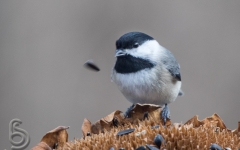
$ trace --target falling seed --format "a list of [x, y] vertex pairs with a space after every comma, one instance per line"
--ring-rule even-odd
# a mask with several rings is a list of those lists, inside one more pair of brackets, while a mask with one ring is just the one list
[[95, 64], [94, 63], [92, 60], [89, 60], [84, 63], [84, 67], [93, 71], [97, 71], [96, 72], [100, 71], [100, 68]]
[[222, 150], [222, 148], [218, 145], [215, 143], [211, 145], [209, 149], [212, 150]]
[[147, 149], [143, 146], [141, 146], [135, 149], [136, 150], [145, 150]]
[[159, 125], [155, 125], [157, 126], [152, 126], [151, 129], [156, 129], [160, 127]]
[[135, 105], [134, 104], [132, 105], [128, 108], [124, 114], [125, 118], [131, 118], [131, 112]]
[[118, 136], [125, 135], [123, 134], [128, 134], [136, 130], [134, 129], [126, 129], [128, 130], [123, 130], [118, 132], [117, 135]]
[[159, 149], [164, 141], [165, 144], [165, 141], [163, 137], [159, 134], [157, 134], [154, 139], [154, 143], [158, 146]]
[[151, 146], [147, 144], [146, 143], [146, 147], [151, 150], [159, 150], [159, 149], [153, 146]]

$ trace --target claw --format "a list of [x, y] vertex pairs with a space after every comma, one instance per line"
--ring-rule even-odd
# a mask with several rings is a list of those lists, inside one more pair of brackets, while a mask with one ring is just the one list
[[163, 119], [164, 123], [165, 126], [167, 119], [170, 119], [170, 111], [167, 104], [165, 104], [165, 106], [162, 111], [161, 114], [161, 118]]
[[131, 111], [135, 105], [134, 104], [132, 105], [128, 108], [124, 114], [125, 119], [126, 118], [130, 118], [131, 116]]

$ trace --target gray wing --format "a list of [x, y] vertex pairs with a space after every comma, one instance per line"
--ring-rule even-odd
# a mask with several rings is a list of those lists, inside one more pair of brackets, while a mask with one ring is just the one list
[[165, 66], [169, 72], [170, 72], [173, 77], [174, 77], [179, 81], [181, 81], [180, 66], [171, 52], [166, 49], [165, 48], [166, 55], [163, 59], [162, 57], [162, 61]]

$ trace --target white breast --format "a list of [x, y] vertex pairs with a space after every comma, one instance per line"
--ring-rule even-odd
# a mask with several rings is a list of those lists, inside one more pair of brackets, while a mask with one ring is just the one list
[[[160, 68], [161, 67], [153, 67], [155, 68], [141, 70], [135, 73], [123, 74], [118, 73], [114, 70], [113, 69], [112, 75], [112, 79], [117, 85], [119, 89], [128, 100], [133, 103], [139, 103], [143, 104], [146, 103], [150, 104], [163, 105], [167, 103], [170, 103], [174, 101], [178, 95], [181, 86], [181, 82], [174, 79], [166, 69], [156, 70], [156, 68]], [[161, 71], [161, 76], [160, 74]]]

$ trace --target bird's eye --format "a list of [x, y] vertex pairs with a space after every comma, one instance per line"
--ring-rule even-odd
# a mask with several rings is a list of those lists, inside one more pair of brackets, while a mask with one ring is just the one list
[[140, 45], [138, 43], [134, 43], [133, 48], [136, 48]]

